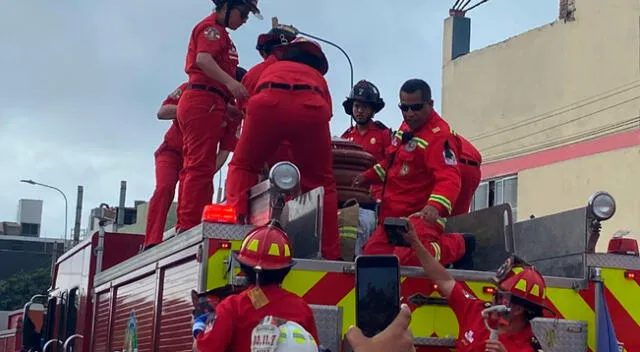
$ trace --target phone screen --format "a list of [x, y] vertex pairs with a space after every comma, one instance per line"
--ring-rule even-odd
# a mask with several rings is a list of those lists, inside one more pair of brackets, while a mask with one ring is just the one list
[[397, 259], [394, 255], [391, 260], [386, 260], [388, 258], [359, 258], [362, 263], [357, 263], [357, 303], [356, 315], [357, 325], [363, 332], [365, 336], [372, 337], [386, 328], [396, 317], [399, 312], [400, 306], [399, 277], [399, 268]]

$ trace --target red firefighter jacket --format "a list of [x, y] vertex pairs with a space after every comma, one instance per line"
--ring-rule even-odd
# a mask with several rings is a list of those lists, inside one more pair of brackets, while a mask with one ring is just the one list
[[457, 154], [460, 149], [459, 140], [452, 134], [449, 126], [437, 113], [433, 112], [431, 118], [418, 130], [412, 132], [404, 122], [393, 138], [388, 157], [363, 174], [364, 180], [373, 183], [383, 183], [384, 187], [380, 212], [380, 220], [389, 217], [408, 216], [423, 209], [427, 205], [432, 205], [437, 209], [441, 217], [445, 218], [451, 214], [452, 207], [458, 196], [461, 187], [460, 174], [457, 164]]

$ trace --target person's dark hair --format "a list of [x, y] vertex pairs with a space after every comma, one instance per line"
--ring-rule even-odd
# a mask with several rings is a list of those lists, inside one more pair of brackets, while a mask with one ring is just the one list
[[410, 79], [405, 82], [401, 87], [401, 92], [409, 93], [410, 94], [415, 92], [420, 91], [421, 93], [422, 100], [426, 102], [432, 99], [430, 86], [424, 80], [418, 79]]
[[[265, 270], [260, 272], [259, 277], [260, 282], [258, 283], [262, 286], [265, 286], [275, 284], [277, 285], [281, 284], [291, 269], [291, 266], [286, 268], [277, 270]], [[250, 285], [256, 285], [256, 271], [252, 268], [243, 264], [240, 264], [240, 267]]]
[[291, 61], [300, 63], [305, 64], [315, 69], [319, 72], [322, 73], [321, 69], [322, 65], [322, 60], [318, 57], [306, 51], [301, 50], [297, 48], [291, 48], [284, 53], [280, 59], [282, 61]]

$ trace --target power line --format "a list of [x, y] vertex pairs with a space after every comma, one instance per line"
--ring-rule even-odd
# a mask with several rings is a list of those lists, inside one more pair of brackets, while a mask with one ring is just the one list
[[533, 152], [544, 151], [552, 148], [570, 144], [577, 142], [586, 141], [616, 132], [622, 132], [635, 129], [640, 127], [640, 115], [632, 118], [618, 122], [613, 123], [609, 125], [601, 126], [590, 130], [577, 133], [548, 142], [526, 147], [496, 155], [486, 159], [487, 163], [499, 161], [527, 154]]
[[[505, 132], [509, 132], [522, 127], [528, 126], [561, 114], [572, 111], [577, 109], [614, 96], [624, 93], [640, 86], [640, 80], [635, 80], [628, 83], [598, 94], [594, 95], [564, 106], [539, 114], [523, 119], [511, 124], [498, 129], [483, 133], [469, 138], [470, 141], [476, 141], [497, 135]], [[575, 106], [573, 105], [585, 102], [587, 103]]]
[[636, 96], [634, 97], [620, 102], [584, 115], [579, 116], [575, 118], [562, 123], [557, 124], [532, 133], [528, 133], [527, 135], [519, 137], [509, 140], [505, 141], [501, 141], [500, 143], [492, 145], [483, 149], [483, 151], [492, 149], [506, 145], [515, 142], [520, 141], [523, 139], [546, 132], [572, 123], [597, 114], [615, 107], [622, 105], [640, 98], [640, 96]]

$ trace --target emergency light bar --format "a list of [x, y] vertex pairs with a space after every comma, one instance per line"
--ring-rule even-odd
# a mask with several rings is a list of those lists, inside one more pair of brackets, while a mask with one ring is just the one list
[[205, 207], [203, 212], [202, 219], [203, 222], [216, 223], [222, 223], [235, 224], [237, 220], [237, 216], [235, 210], [232, 206], [228, 205], [218, 204], [210, 204]]

